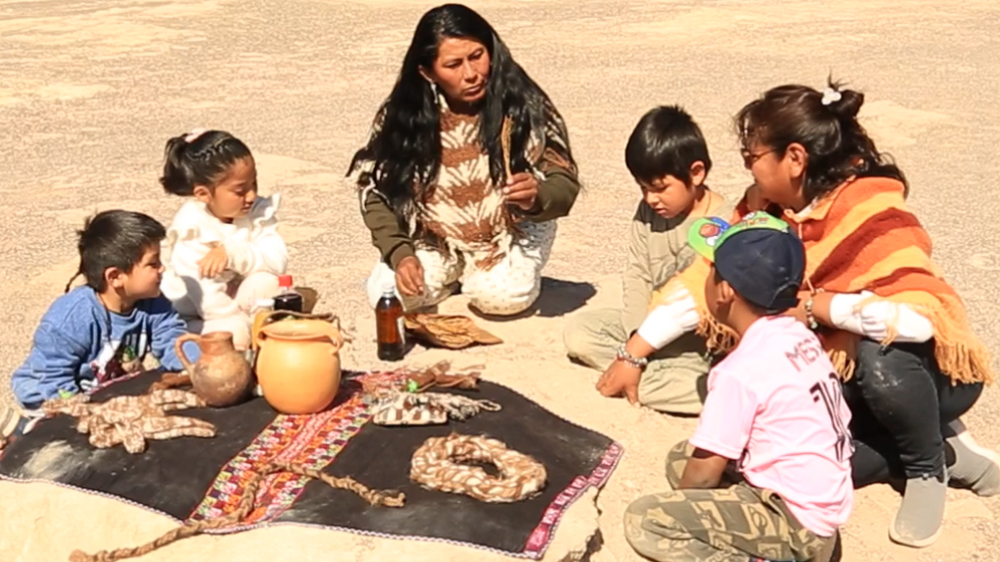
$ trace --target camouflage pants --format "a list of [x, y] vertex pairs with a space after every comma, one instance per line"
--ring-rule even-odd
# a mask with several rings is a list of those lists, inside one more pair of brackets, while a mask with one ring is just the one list
[[[688, 489], [644, 496], [629, 504], [624, 519], [626, 539], [638, 553], [649, 559], [667, 562], [746, 562], [754, 556], [773, 561], [807, 561], [830, 549], [834, 538], [824, 539], [803, 528], [790, 512], [782, 499], [771, 491], [756, 488], [743, 481], [723, 489]], [[672, 448], [667, 459], [667, 478], [673, 488], [677, 487], [693, 448], [685, 441]]]

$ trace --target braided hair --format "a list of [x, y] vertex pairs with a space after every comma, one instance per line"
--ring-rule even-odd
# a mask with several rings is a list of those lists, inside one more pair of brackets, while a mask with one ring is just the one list
[[239, 160], [252, 156], [249, 148], [241, 141], [227, 132], [215, 130], [190, 132], [169, 139], [165, 147], [163, 176], [158, 180], [167, 193], [182, 196], [193, 196], [195, 186], [203, 185], [211, 189], [217, 179], [232, 165]]

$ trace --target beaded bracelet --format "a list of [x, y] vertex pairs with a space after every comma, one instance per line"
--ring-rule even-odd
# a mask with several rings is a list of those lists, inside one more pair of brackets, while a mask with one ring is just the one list
[[646, 367], [648, 363], [648, 358], [638, 358], [633, 356], [626, 351], [626, 345], [623, 343], [618, 347], [616, 357], [619, 360], [623, 361], [636, 368], [642, 369]]
[[822, 288], [813, 291], [810, 295], [805, 304], [805, 308], [807, 323], [810, 330], [815, 331], [819, 328], [819, 324], [815, 318], [813, 313], [814, 297], [818, 294], [823, 292]]

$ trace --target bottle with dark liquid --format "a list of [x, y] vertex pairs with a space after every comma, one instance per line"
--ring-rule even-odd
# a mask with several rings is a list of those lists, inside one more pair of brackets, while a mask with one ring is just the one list
[[399, 361], [405, 356], [405, 334], [403, 310], [400, 300], [396, 297], [394, 284], [390, 283], [383, 287], [383, 293], [375, 308], [377, 340], [377, 354], [379, 359], [385, 361]]
[[[292, 287], [292, 275], [281, 275], [279, 278], [279, 285], [280, 289], [279, 294], [273, 298], [273, 311], [291, 311], [299, 313], [303, 313], [303, 298], [301, 294], [295, 291]], [[275, 315], [273, 319], [278, 320], [290, 317], [285, 315]]]

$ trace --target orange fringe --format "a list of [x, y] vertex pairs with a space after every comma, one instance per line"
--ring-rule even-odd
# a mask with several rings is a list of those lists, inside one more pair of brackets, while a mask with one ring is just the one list
[[738, 334], [727, 326], [723, 325], [710, 315], [707, 310], [703, 312], [699, 311], [700, 321], [695, 333], [706, 339], [706, 348], [711, 352], [726, 353], [737, 345], [739, 338]]
[[[979, 383], [992, 384], [995, 378], [991, 367], [992, 358], [988, 349], [968, 330], [962, 330], [963, 326], [969, 326], [961, 303], [952, 303], [951, 314], [940, 300], [945, 299], [958, 300], [950, 295], [932, 295], [931, 305], [925, 302], [918, 302], [902, 293], [885, 297], [876, 296], [861, 302], [858, 306], [863, 306], [873, 301], [884, 300], [898, 304], [905, 304], [929, 320], [934, 328], [935, 358], [941, 371], [949, 376], [953, 385], [961, 383]], [[899, 334], [894, 320], [888, 326], [886, 338], [880, 344], [889, 346]]]
[[[992, 358], [987, 348], [972, 334], [961, 303], [957, 296], [932, 294], [921, 291], [910, 291], [888, 296], [876, 295], [859, 303], [859, 307], [880, 300], [906, 304], [928, 319], [934, 327], [935, 358], [942, 373], [949, 377], [953, 385], [963, 383], [979, 383], [992, 384], [995, 378], [991, 366]], [[668, 303], [677, 298], [683, 288], [694, 298], [700, 319], [696, 333], [705, 338], [707, 348], [714, 353], [727, 353], [738, 344], [739, 335], [710, 316], [705, 303], [704, 283], [710, 268], [707, 260], [697, 259], [689, 267], [659, 290], [654, 292], [650, 308]], [[823, 332], [820, 339], [839, 377], [844, 381], [852, 379], [856, 366], [856, 349], [861, 336], [844, 331]], [[895, 321], [890, 320], [886, 337], [880, 344], [889, 345], [897, 338], [898, 332]], [[956, 301], [947, 306], [943, 299]]]

